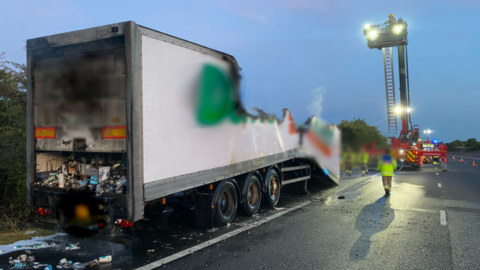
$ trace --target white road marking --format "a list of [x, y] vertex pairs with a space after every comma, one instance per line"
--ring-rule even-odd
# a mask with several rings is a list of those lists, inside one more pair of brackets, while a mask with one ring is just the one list
[[438, 183], [438, 187], [441, 188], [442, 188], [442, 187], [441, 183]]
[[198, 245], [192, 247], [162, 259], [151, 263], [136, 269], [139, 270], [148, 270], [156, 268], [188, 255], [207, 247], [239, 234], [243, 232], [251, 229], [279, 217], [289, 213], [305, 206], [312, 203], [308, 201], [295, 206], [255, 222], [215, 238]]
[[446, 216], [446, 212], [443, 210], [441, 210], [440, 213], [440, 222], [442, 226], [446, 226], [447, 224]]

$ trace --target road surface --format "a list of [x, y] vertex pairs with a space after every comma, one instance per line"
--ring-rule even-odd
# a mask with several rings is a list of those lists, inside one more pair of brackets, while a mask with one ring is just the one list
[[[58, 246], [33, 250], [37, 262], [51, 264], [54, 268], [59, 260], [63, 258], [74, 261], [85, 262], [104, 255], [113, 255], [113, 263], [101, 265], [100, 269], [154, 269], [158, 267], [174, 269], [478, 269], [480, 264], [478, 249], [480, 245], [480, 167], [472, 165], [473, 159], [464, 157], [464, 163], [459, 162], [459, 156], [454, 160], [449, 156], [448, 173], [427, 163], [421, 170], [406, 168], [394, 176], [392, 195], [385, 198], [380, 176], [371, 174], [361, 178], [357, 169], [352, 177], [342, 177], [341, 184], [337, 187], [326, 186], [310, 181], [308, 195], [303, 194], [301, 184], [289, 186], [282, 190], [282, 197], [276, 209], [263, 208], [257, 216], [246, 218], [238, 213], [235, 223], [211, 232], [198, 230], [192, 227], [192, 212], [181, 213], [169, 212], [161, 220], [144, 222], [143, 228], [138, 230], [139, 244], [129, 247], [88, 239], [78, 239], [64, 235], [53, 237]], [[0, 255], [0, 268], [8, 269], [8, 257], [23, 254], [23, 249]], [[65, 251], [65, 244], [78, 242], [81, 250]]]

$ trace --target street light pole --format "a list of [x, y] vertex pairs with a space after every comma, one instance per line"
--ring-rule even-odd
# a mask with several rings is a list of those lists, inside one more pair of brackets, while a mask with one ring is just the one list
[[427, 134], [427, 142], [429, 142], [429, 135], [432, 131], [428, 129], [429, 130], [424, 130], [424, 133]]

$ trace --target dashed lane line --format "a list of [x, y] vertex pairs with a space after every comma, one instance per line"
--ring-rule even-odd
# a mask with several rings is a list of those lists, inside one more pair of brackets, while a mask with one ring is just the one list
[[440, 223], [442, 226], [446, 226], [447, 225], [446, 214], [445, 210], [440, 210]]

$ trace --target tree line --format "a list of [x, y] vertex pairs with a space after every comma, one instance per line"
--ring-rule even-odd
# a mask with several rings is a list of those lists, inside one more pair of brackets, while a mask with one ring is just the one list
[[456, 140], [452, 142], [444, 144], [446, 145], [448, 150], [451, 151], [459, 150], [474, 151], [480, 151], [480, 142], [478, 142], [476, 138], [471, 138], [465, 141], [457, 140]]
[[26, 65], [5, 60], [5, 52], [0, 53], [0, 195], [0, 212], [15, 212], [19, 217], [29, 212], [26, 206], [26, 134]]

